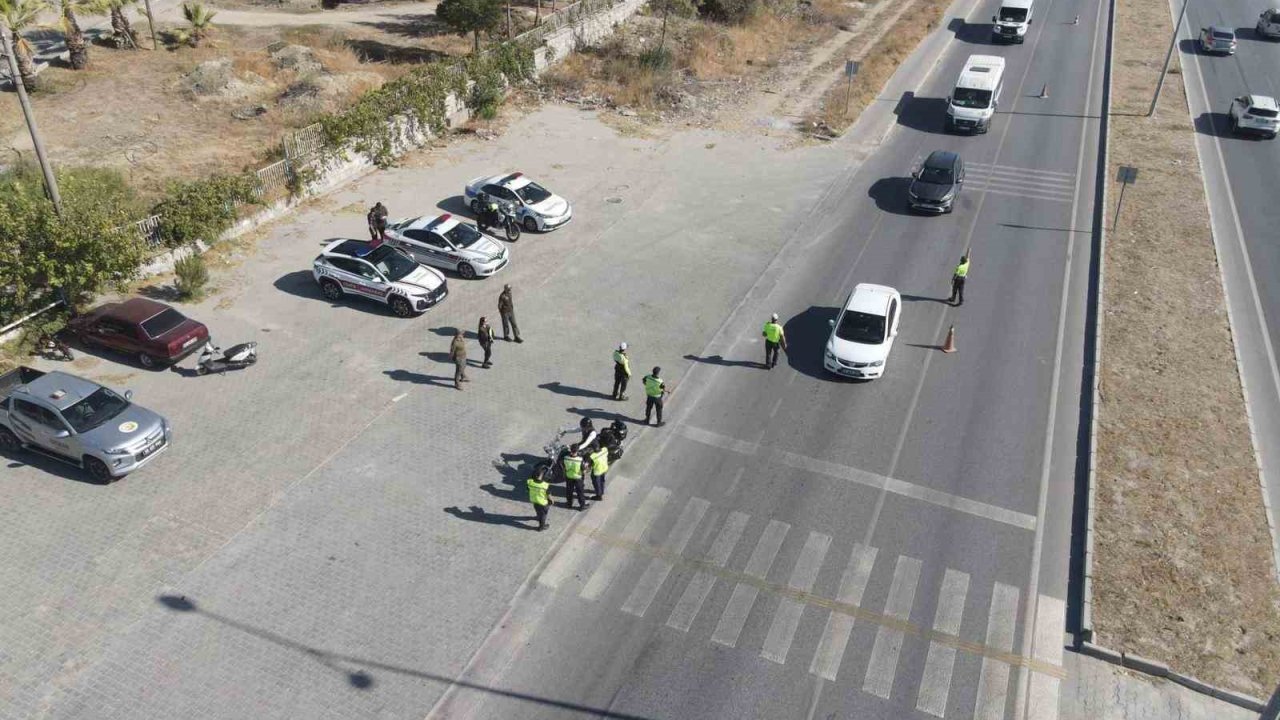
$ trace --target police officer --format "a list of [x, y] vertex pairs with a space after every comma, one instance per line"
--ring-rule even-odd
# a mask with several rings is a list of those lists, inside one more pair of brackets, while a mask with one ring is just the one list
[[627, 343], [623, 341], [613, 353], [614, 369], [614, 382], [612, 396], [613, 400], [624, 401], [628, 399], [625, 392], [631, 374], [629, 358], [627, 354]]
[[480, 206], [480, 211], [477, 215], [477, 226], [481, 231], [485, 231], [490, 228], [497, 227], [502, 225], [502, 219], [499, 213], [499, 207], [495, 198], [484, 193], [479, 194]]
[[664, 381], [660, 377], [660, 367], [654, 367], [651, 373], [643, 378], [646, 395], [645, 424], [649, 425], [652, 411], [656, 408], [657, 420], [657, 426], [665, 425], [662, 418], [664, 399], [667, 392]]
[[388, 210], [379, 200], [370, 210], [367, 217], [372, 242], [379, 243], [384, 239], [385, 232], [387, 225]]
[[958, 306], [963, 304], [964, 288], [970, 264], [968, 254], [962, 256], [953, 273], [951, 295], [948, 302], [954, 305]]
[[592, 482], [594, 493], [594, 500], [599, 501], [604, 497], [606, 481], [606, 475], [609, 468], [609, 449], [602, 443], [590, 453], [589, 458], [591, 464]]
[[484, 352], [484, 356], [482, 368], [491, 368], [491, 354], [495, 336], [492, 326], [487, 323], [487, 317], [481, 316], [479, 320], [478, 332], [479, 343]]
[[546, 479], [546, 471], [545, 467], [539, 467], [527, 481], [530, 501], [534, 508], [538, 525], [537, 529], [541, 531], [549, 526], [547, 518], [550, 504], [549, 493], [550, 484]]
[[777, 363], [779, 349], [786, 350], [786, 340], [784, 330], [778, 322], [778, 316], [775, 312], [764, 325], [762, 334], [765, 339], [765, 365], [766, 369], [772, 369]]
[[502, 324], [504, 329], [504, 341], [510, 341], [512, 330], [514, 333], [515, 342], [519, 343], [523, 342], [521, 338], [514, 314], [512, 292], [510, 284], [506, 284], [498, 299], [498, 307]]
[[583, 473], [584, 463], [578, 446], [574, 445], [569, 447], [569, 452], [565, 455], [562, 462], [566, 485], [566, 507], [572, 508], [574, 495], [578, 500], [580, 510], [586, 508], [585, 496], [583, 486]]
[[462, 390], [461, 383], [469, 381], [465, 373], [466, 363], [466, 350], [465, 343], [461, 329], [455, 329], [455, 334], [450, 347], [449, 356], [455, 365], [455, 388]]

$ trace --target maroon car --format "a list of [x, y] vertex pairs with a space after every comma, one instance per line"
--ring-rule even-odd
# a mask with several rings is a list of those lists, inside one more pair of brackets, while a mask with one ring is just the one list
[[71, 320], [71, 329], [79, 340], [86, 345], [103, 347], [123, 353], [136, 359], [143, 367], [152, 368], [158, 365], [175, 363], [201, 346], [208, 340], [209, 332], [204, 324], [186, 317], [181, 312], [162, 303], [144, 298], [133, 298], [124, 302], [104, 304]]

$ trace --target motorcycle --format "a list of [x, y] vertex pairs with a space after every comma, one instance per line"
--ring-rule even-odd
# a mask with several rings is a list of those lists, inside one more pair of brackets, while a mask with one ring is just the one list
[[500, 227], [504, 230], [507, 240], [513, 242], [519, 239], [521, 232], [521, 226], [510, 203], [498, 202], [490, 206], [482, 205], [477, 214], [477, 226], [483, 232], [494, 227]]
[[257, 342], [252, 342], [236, 345], [224, 351], [218, 347], [210, 340], [205, 345], [198, 358], [196, 372], [202, 376], [212, 372], [223, 372], [234, 369], [240, 369], [255, 364], [257, 359]]
[[62, 338], [60, 333], [47, 334], [40, 338], [37, 345], [39, 354], [46, 358], [57, 361], [74, 361], [74, 354], [71, 348]]

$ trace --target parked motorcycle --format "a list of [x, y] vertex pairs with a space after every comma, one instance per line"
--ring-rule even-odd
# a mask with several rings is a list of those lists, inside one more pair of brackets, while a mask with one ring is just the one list
[[521, 226], [511, 203], [490, 201], [486, 203], [482, 202], [480, 210], [477, 214], [477, 226], [482, 232], [486, 232], [490, 228], [500, 227], [504, 230], [507, 240], [513, 242], [519, 239], [521, 232]]
[[198, 358], [196, 372], [202, 376], [212, 372], [224, 372], [228, 370], [239, 369], [253, 365], [257, 359], [257, 342], [252, 342], [236, 345], [224, 351], [218, 347], [211, 340], [205, 344]]
[[37, 344], [37, 350], [40, 355], [46, 358], [57, 361], [74, 361], [74, 354], [71, 348], [63, 339], [60, 333], [50, 333], [41, 337]]

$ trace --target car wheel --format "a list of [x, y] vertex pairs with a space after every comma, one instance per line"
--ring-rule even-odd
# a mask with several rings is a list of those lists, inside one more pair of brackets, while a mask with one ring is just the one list
[[343, 295], [343, 291], [338, 283], [332, 280], [327, 279], [321, 282], [321, 291], [323, 296], [330, 301], [337, 301], [341, 299]]
[[532, 233], [538, 231], [538, 225], [536, 220], [532, 217], [526, 216], [523, 222], [525, 230]]
[[389, 304], [394, 314], [399, 317], [404, 318], [412, 315], [412, 309], [408, 301], [403, 298], [396, 297], [391, 300]]
[[145, 352], [140, 352], [137, 357], [139, 364], [146, 369], [154, 369], [158, 364], [157, 360]]
[[463, 262], [459, 264], [457, 269], [461, 277], [468, 280], [476, 279], [476, 270], [468, 263]]
[[84, 467], [94, 481], [104, 485], [109, 484], [114, 479], [105, 463], [98, 459], [86, 455], [83, 461]]
[[0, 451], [9, 452], [11, 453], [20, 451], [22, 448], [22, 442], [8, 429], [0, 426]]

